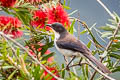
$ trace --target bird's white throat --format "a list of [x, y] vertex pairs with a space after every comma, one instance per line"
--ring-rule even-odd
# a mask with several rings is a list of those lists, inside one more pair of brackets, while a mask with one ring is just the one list
[[54, 30], [55, 37], [55, 41], [56, 41], [60, 38], [60, 34], [55, 31]]

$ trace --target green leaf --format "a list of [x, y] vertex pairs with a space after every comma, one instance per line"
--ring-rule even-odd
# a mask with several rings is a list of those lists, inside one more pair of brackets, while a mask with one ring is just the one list
[[41, 74], [40, 66], [38, 66], [35, 68], [35, 72], [34, 70], [33, 75], [35, 80], [40, 80], [40, 76], [43, 76], [39, 74]]
[[89, 48], [91, 47], [91, 43], [93, 42], [89, 41], [87, 45], [88, 49]]
[[112, 35], [112, 32], [103, 32], [101, 37], [107, 37]]
[[108, 52], [105, 50], [103, 54], [98, 56], [102, 57], [100, 58], [103, 58], [107, 56]]
[[7, 69], [14, 68], [14, 66], [2, 66], [3, 69]]
[[110, 26], [101, 26], [99, 29], [107, 31], [113, 31], [112, 27], [111, 29]]
[[118, 42], [111, 45], [113, 46], [111, 47], [120, 48], [120, 42]]
[[113, 25], [117, 25], [116, 21], [112, 19], [108, 19], [108, 21], [110, 21]]
[[112, 54], [109, 54], [109, 56], [117, 59], [120, 59], [120, 55], [114, 53], [110, 53]]
[[81, 32], [80, 33], [80, 34], [84, 34], [88, 31], [85, 29]]
[[94, 31], [95, 30], [97, 34], [96, 35], [105, 43], [107, 43], [106, 40], [104, 40], [101, 36], [102, 32], [97, 29], [94, 27]]
[[114, 39], [120, 40], [120, 35], [116, 35], [115, 39], [114, 36], [112, 36], [111, 35], [110, 40], [114, 40]]
[[82, 65], [82, 72], [84, 76], [84, 79], [87, 80], [88, 80], [85, 69], [84, 70], [85, 66], [86, 65]]
[[16, 72], [18, 70], [14, 70], [9, 76], [7, 80], [12, 80], [12, 78]]
[[64, 0], [63, 6], [64, 5], [66, 4], [66, 0]]
[[70, 10], [71, 8], [69, 6], [63, 5], [63, 6], [65, 9]]
[[70, 16], [77, 12], [79, 10], [74, 10], [74, 11], [68, 14]]
[[[66, 77], [65, 76], [65, 70], [62, 70], [62, 78]], [[65, 67], [63, 63], [62, 65], [62, 69], [66, 68]]]
[[17, 47], [17, 53], [16, 51], [18, 58], [20, 54], [20, 49], [18, 48]]
[[42, 55], [49, 49], [47, 48], [53, 47], [54, 42], [52, 41], [49, 43], [48, 43], [42, 47], [41, 54]]
[[32, 15], [27, 8], [12, 8], [12, 10], [13, 10], [15, 14], [14, 15], [18, 17], [22, 22], [23, 23], [26, 25], [29, 25], [30, 20], [32, 19]]
[[71, 77], [67, 80], [75, 80], [77, 78], [78, 79], [79, 78], [75, 73], [71, 72], [70, 73]]
[[70, 32], [72, 35], [74, 33], [74, 29], [75, 19], [74, 19], [70, 27], [69, 33]]
[[54, 52], [49, 54], [45, 54], [41, 57], [43, 57], [42, 60], [46, 60], [54, 55]]
[[86, 70], [85, 68], [86, 71], [86, 75], [88, 79], [88, 65], [86, 65]]
[[119, 23], [120, 19], [120, 17], [116, 14], [118, 13], [113, 12], [113, 13], [115, 17], [116, 22]]
[[117, 27], [115, 25], [107, 24], [105, 25], [108, 26], [112, 29], [115, 30]]
[[119, 72], [120, 70], [120, 66], [115, 67], [112, 71], [113, 72]]

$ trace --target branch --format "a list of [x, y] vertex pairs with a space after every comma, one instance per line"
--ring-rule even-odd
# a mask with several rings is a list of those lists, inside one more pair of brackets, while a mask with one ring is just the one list
[[[68, 63], [68, 58], [64, 56], [65, 64], [68, 65], [69, 61]], [[68, 72], [70, 78], [71, 76], [69, 67], [68, 69], [65, 68], [62, 70], [66, 69]]]
[[16, 41], [5, 34], [1, 32], [0, 31], [0, 35], [5, 37], [6, 39], [10, 40], [15, 44], [21, 48], [26, 52], [27, 52], [30, 57], [35, 61], [36, 61], [37, 65], [38, 64], [46, 71], [52, 76], [56, 79], [59, 80], [65, 80], [63, 79], [62, 79], [56, 76], [52, 73], [43, 65], [33, 56], [32, 55], [26, 48], [19, 43], [17, 42]]

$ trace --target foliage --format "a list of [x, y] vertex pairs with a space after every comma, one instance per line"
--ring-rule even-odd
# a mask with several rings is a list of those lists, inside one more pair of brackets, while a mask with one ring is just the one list
[[[89, 28], [85, 22], [81, 22], [75, 18], [74, 19], [70, 21], [69, 16], [70, 16], [76, 12], [78, 11], [76, 10], [72, 12], [68, 15], [66, 11], [63, 9], [67, 9], [67, 10], [71, 9], [68, 4], [67, 6], [66, 4], [66, 0], [64, 0], [63, 5], [60, 4], [57, 0], [55, 1], [47, 1], [49, 2], [42, 0], [36, 0], [33, 2], [30, 0], [13, 0], [13, 2], [9, 3], [9, 5], [3, 3], [5, 2], [1, 0], [0, 4], [0, 9], [6, 13], [10, 16], [13, 16], [12, 20], [10, 17], [1, 16], [6, 19], [4, 19], [0, 19], [3, 22], [0, 22], [0, 33], [2, 32], [3, 33], [9, 37], [10, 37], [15, 40], [13, 41], [10, 40], [4, 36], [0, 35], [0, 79], [3, 80], [32, 80], [57, 80], [46, 71], [35, 61], [28, 55], [28, 53], [23, 50], [24, 49], [17, 45], [16, 46], [14, 41], [21, 44], [26, 49], [30, 52], [30, 54], [46, 67], [46, 68], [56, 76], [68, 80], [75, 80], [76, 78], [79, 80], [89, 80], [91, 77], [90, 72], [94, 71], [87, 64], [81, 65], [77, 65], [75, 66], [80, 66], [79, 69], [75, 67], [76, 71], [78, 71], [80, 75], [76, 74], [71, 70], [69, 71], [65, 69], [65, 65], [64, 63], [60, 66], [59, 66], [57, 61], [55, 61], [54, 56], [55, 52], [50, 51], [50, 48], [53, 48], [54, 44], [53, 42], [54, 36], [52, 33], [51, 29], [45, 26], [48, 23], [53, 23], [57, 21], [58, 22], [62, 23], [68, 31], [72, 34], [74, 33], [74, 26], [75, 22], [79, 22], [84, 26], [84, 30], [80, 32], [82, 35], [88, 33], [89, 37], [89, 41], [87, 45], [88, 49], [89, 48], [93, 45], [96, 49], [92, 51], [93, 56], [94, 55], [99, 55], [99, 60], [100, 58], [105, 65], [109, 68], [111, 72], [119, 72], [120, 70], [119, 61], [120, 63], [120, 55], [118, 54], [120, 51], [120, 31], [118, 30], [120, 26], [120, 17], [115, 13], [113, 13], [115, 18], [116, 19], [109, 19], [109, 20], [111, 24], [106, 24], [106, 26], [101, 26], [99, 29], [95, 28], [95, 24], [93, 24], [93, 26]], [[106, 45], [102, 45], [101, 42], [98, 41], [93, 33], [93, 31], [97, 34], [102, 41], [106, 43], [111, 43]], [[17, 23], [13, 23], [16, 21], [14, 19], [20, 19], [15, 22], [20, 21], [20, 26], [16, 28]], [[18, 33], [18, 29], [22, 31], [23, 33], [24, 34]], [[101, 78], [100, 73], [97, 79]], [[7, 29], [8, 33], [4, 33]], [[54, 12], [54, 15], [51, 14], [51, 12]], [[77, 60], [74, 64], [78, 63], [78, 61]], [[8, 20], [7, 22], [4, 20], [7, 19]], [[14, 38], [13, 37], [13, 36], [18, 36]], [[33, 22], [34, 20], [34, 25], [32, 24]], [[109, 41], [104, 41], [107, 39]], [[68, 76], [68, 72], [69, 74], [71, 76]], [[14, 29], [14, 33], [12, 32]], [[5, 23], [3, 26], [4, 21]]]

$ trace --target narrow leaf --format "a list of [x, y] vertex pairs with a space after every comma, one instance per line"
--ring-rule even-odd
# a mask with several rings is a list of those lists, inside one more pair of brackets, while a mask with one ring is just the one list
[[91, 43], [93, 42], [89, 41], [87, 45], [88, 49], [89, 48], [91, 47]]
[[54, 55], [54, 53], [49, 53], [51, 54], [44, 54], [42, 60], [46, 60]]
[[[63, 70], [62, 73], [62, 78], [66, 77], [65, 76], [65, 70]], [[62, 65], [62, 69], [64, 69], [65, 68], [63, 63]]]
[[69, 33], [70, 32], [72, 35], [74, 33], [74, 29], [75, 19], [74, 19], [71, 25]]
[[120, 59], [120, 55], [114, 53], [110, 53], [112, 54], [109, 54], [109, 56], [117, 59]]

